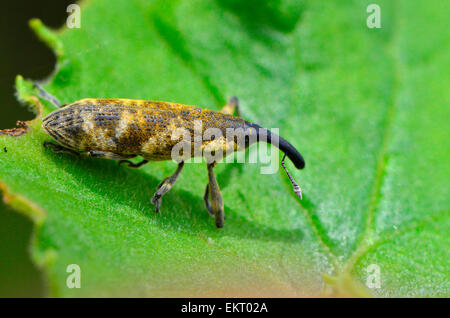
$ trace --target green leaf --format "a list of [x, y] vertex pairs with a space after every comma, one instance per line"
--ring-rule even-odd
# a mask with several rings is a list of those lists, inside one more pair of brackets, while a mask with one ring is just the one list
[[[8, 150], [0, 153], [0, 180], [6, 201], [35, 220], [36, 226], [32, 247], [33, 259], [44, 268], [52, 296], [382, 296], [450, 296], [448, 248], [450, 219], [448, 130], [449, 106], [449, 34], [445, 30], [450, 8], [442, 2], [414, 1], [380, 1], [382, 29], [369, 29], [366, 25], [368, 1], [237, 1], [91, 1], [82, 5], [81, 28], [52, 32], [35, 19], [31, 24], [37, 34], [56, 51], [59, 61], [56, 73], [45, 88], [65, 104], [87, 97], [113, 97], [171, 101], [219, 110], [230, 95], [241, 98], [243, 117], [270, 128], [280, 128], [280, 134], [300, 149], [308, 162], [304, 171], [296, 171], [291, 163], [287, 164], [304, 190], [304, 201], [297, 200], [283, 171], [270, 175], [260, 174], [260, 164], [220, 164], [216, 168], [225, 203], [226, 227], [218, 231], [201, 201], [207, 180], [205, 164], [187, 164], [175, 187], [163, 199], [161, 215], [155, 215], [150, 199], [159, 182], [175, 170], [174, 162], [154, 162], [137, 171], [118, 166], [115, 162], [98, 159], [78, 159], [66, 154], [55, 154], [41, 145], [50, 138], [40, 129], [41, 116], [55, 110], [47, 101], [39, 100], [30, 83], [18, 76], [17, 85], [20, 98], [35, 107], [38, 116], [21, 136], [0, 135], [0, 147]], [[68, 289], [66, 284], [68, 264], [78, 264], [81, 269], [81, 289]], [[379, 267], [380, 289], [365, 286], [373, 273], [367, 270], [372, 263]]]

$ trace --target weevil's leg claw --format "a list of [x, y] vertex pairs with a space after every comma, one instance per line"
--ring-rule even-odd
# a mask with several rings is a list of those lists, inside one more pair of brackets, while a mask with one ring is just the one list
[[153, 196], [150, 203], [155, 204], [155, 209], [156, 213], [158, 213], [160, 208], [161, 203], [161, 199], [162, 195], [170, 190], [172, 184], [170, 184], [170, 177], [166, 178], [158, 185], [157, 190]]
[[161, 198], [160, 198], [154, 203], [155, 205], [155, 212], [158, 213], [159, 213], [160, 208], [161, 204]]
[[214, 214], [215, 218], [215, 223], [217, 228], [222, 228], [224, 225], [224, 208], [223, 201], [219, 186], [213, 172], [213, 169], [216, 163], [212, 163], [207, 165], [208, 169], [208, 175], [209, 179], [208, 190], [211, 196], [211, 208]]
[[181, 161], [178, 165], [178, 167], [176, 171], [169, 177], [163, 180], [159, 185], [156, 192], [155, 193], [151, 200], [151, 204], [155, 204], [155, 209], [156, 213], [158, 213], [160, 209], [162, 196], [166, 193], [172, 188], [176, 181], [184, 165], [184, 161]]
[[132, 161], [128, 160], [120, 160], [118, 164], [120, 165], [125, 164], [127, 164], [127, 167], [130, 168], [138, 168], [148, 163], [148, 160], [142, 160], [141, 162], [137, 163], [133, 163]]
[[58, 144], [51, 142], [47, 141], [43, 143], [44, 147], [50, 148], [53, 152], [58, 153], [60, 152], [67, 153], [71, 154], [79, 158], [80, 156], [81, 155], [77, 152], [73, 150], [62, 146]]

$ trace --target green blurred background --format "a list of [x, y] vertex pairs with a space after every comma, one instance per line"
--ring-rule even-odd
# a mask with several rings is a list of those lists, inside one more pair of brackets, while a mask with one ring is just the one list
[[[0, 54], [1, 61], [0, 82], [0, 129], [15, 127], [16, 120], [30, 120], [35, 116], [16, 100], [14, 84], [15, 75], [20, 74], [29, 79], [44, 79], [52, 73], [56, 62], [55, 57], [49, 48], [37, 39], [28, 26], [28, 21], [34, 17], [41, 19], [48, 27], [59, 28], [64, 24], [67, 17], [66, 9], [69, 4], [77, 2], [73, 0], [42, 0], [38, 1], [20, 0], [14, 1], [0, 1], [0, 8], [1, 15], [0, 20], [1, 47]], [[3, 200], [0, 201], [0, 297], [34, 297], [45, 296], [45, 288], [39, 269], [31, 262], [28, 250], [32, 226], [31, 221], [4, 205]]]

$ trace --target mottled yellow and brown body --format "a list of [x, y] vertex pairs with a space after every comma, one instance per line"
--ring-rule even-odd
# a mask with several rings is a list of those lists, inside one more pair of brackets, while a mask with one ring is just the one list
[[[43, 119], [43, 129], [61, 144], [71, 149], [82, 152], [97, 151], [112, 153], [125, 157], [129, 157], [139, 155], [150, 161], [165, 160], [170, 160], [172, 148], [181, 140], [172, 138], [174, 130], [181, 128], [187, 130], [191, 135], [192, 143], [194, 139], [194, 124], [196, 120], [201, 121], [201, 137], [208, 128], [218, 128], [226, 138], [226, 128], [236, 129], [240, 128], [245, 129], [246, 125], [243, 119], [219, 112], [181, 104], [154, 101], [123, 99], [84, 99], [66, 106], [52, 113]], [[238, 147], [234, 139], [227, 141], [225, 137], [219, 140], [202, 140], [202, 148], [207, 147], [210, 142], [219, 143], [224, 150], [231, 147], [235, 151]]]
[[[127, 163], [128, 167], [137, 168], [150, 161], [168, 160], [173, 159], [178, 162], [178, 168], [172, 175], [161, 182], [151, 201], [159, 212], [162, 196], [169, 191], [176, 181], [183, 167], [186, 154], [181, 154], [183, 159], [173, 158], [172, 151], [176, 145], [189, 140], [189, 156], [211, 154], [220, 149], [222, 155], [227, 155], [232, 151], [243, 150], [254, 142], [263, 141], [273, 144], [285, 153], [300, 170], [306, 165], [300, 153], [286, 140], [255, 124], [231, 115], [238, 107], [238, 100], [233, 96], [221, 112], [176, 103], [125, 99], [83, 99], [62, 107], [58, 100], [46, 92], [39, 85], [34, 84], [40, 91], [40, 95], [59, 108], [43, 119], [42, 128], [59, 143], [45, 141], [44, 146], [51, 147], [54, 152], [67, 152], [77, 155], [81, 152], [91, 156], [120, 160], [119, 164]], [[224, 227], [224, 207], [219, 186], [213, 172], [217, 159], [207, 160], [208, 174], [209, 181], [205, 190], [204, 199], [207, 210], [215, 217], [217, 228]], [[288, 175], [297, 194], [301, 199], [301, 190], [286, 170], [283, 159], [281, 163]], [[145, 159], [137, 164], [125, 159], [136, 157], [141, 156]], [[199, 153], [195, 148], [199, 146], [200, 142]]]

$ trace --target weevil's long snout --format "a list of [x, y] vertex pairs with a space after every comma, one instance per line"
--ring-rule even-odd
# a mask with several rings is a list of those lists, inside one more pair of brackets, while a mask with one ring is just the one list
[[293, 145], [283, 138], [273, 133], [269, 130], [258, 125], [258, 124], [247, 122], [245, 122], [247, 128], [255, 128], [257, 136], [257, 141], [263, 141], [271, 144], [277, 147], [287, 155], [289, 159], [293, 162], [297, 169], [303, 169], [305, 166], [305, 161], [303, 157], [297, 150]]
[[302, 155], [298, 152], [296, 148], [283, 138], [260, 126], [254, 123], [252, 123], [245, 121], [246, 129], [256, 129], [257, 141], [263, 141], [271, 144], [277, 147], [284, 152], [284, 156], [281, 162], [281, 164], [287, 175], [293, 187], [294, 191], [299, 198], [302, 199], [302, 191], [300, 187], [294, 180], [288, 171], [284, 163], [286, 155], [293, 163], [297, 169], [303, 169], [305, 166], [305, 161]]

